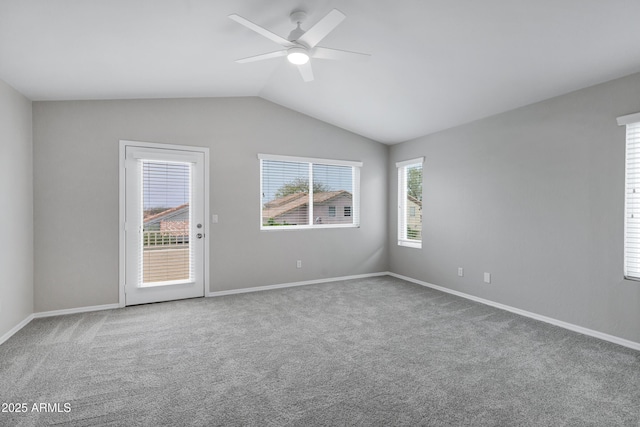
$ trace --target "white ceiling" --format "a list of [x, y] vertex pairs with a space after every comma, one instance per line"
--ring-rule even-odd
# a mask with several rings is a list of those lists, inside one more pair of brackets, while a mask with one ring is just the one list
[[[640, 71], [640, 1], [631, 0], [148, 0], [0, 0], [0, 78], [33, 100], [257, 96], [381, 142], [396, 143]], [[296, 69], [283, 58], [239, 65], [233, 60], [280, 49], [277, 45], [226, 17], [235, 12], [285, 37], [294, 28], [287, 17], [294, 8], [304, 8], [309, 14], [306, 29], [335, 7], [348, 16], [320, 45], [372, 54], [368, 63], [312, 60], [315, 81], [304, 84]]]

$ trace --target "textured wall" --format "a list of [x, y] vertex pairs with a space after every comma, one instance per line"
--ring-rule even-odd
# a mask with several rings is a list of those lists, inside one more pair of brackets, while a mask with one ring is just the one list
[[33, 225], [32, 111], [31, 102], [0, 79], [0, 224], [2, 224], [2, 243], [0, 249], [0, 337], [33, 313], [33, 260], [34, 256]]
[[[395, 162], [421, 156], [426, 156], [424, 168], [423, 249], [396, 246], [396, 208], [389, 209], [390, 269], [396, 273], [634, 341], [640, 343], [640, 283], [623, 280], [623, 230], [625, 129], [616, 125], [615, 117], [640, 111], [640, 73], [582, 90], [392, 147], [390, 153], [390, 201], [397, 198]], [[483, 284], [483, 271], [492, 273], [492, 284]], [[465, 277], [457, 277], [457, 267], [465, 268]]]
[[[387, 173], [388, 147], [257, 98], [34, 102], [34, 165], [36, 254], [35, 261], [35, 310], [43, 311], [118, 302], [118, 145], [120, 139], [210, 147], [210, 213], [219, 215], [219, 224], [209, 224], [211, 291], [217, 291], [382, 271], [387, 270]], [[258, 153], [364, 161], [361, 176], [361, 195], [362, 217], [360, 228], [265, 232], [260, 232], [259, 171]], [[303, 269], [296, 269], [296, 259], [303, 260]]]

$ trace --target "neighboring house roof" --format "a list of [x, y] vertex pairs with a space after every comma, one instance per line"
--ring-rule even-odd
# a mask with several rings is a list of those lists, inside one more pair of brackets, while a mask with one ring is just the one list
[[421, 201], [414, 197], [410, 195], [407, 195], [408, 200], [416, 204], [421, 208], [422, 206], [422, 201]]
[[188, 203], [175, 207], [163, 211], [143, 218], [144, 225], [147, 225], [157, 223], [161, 221], [165, 221], [182, 214], [188, 211], [189, 205]]
[[[265, 204], [263, 211], [263, 218], [275, 218], [308, 204], [308, 193], [294, 193], [271, 201]], [[351, 193], [345, 190], [335, 191], [314, 193], [313, 204], [322, 204], [341, 196], [346, 196], [351, 198]]]

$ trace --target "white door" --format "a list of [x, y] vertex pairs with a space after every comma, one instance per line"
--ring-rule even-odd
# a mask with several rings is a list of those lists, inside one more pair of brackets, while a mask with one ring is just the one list
[[120, 143], [124, 167], [124, 193], [121, 197], [125, 208], [121, 212], [123, 219], [123, 241], [121, 247], [124, 266], [121, 276], [124, 280], [124, 305], [131, 305], [204, 296], [206, 223], [205, 198], [205, 152], [182, 149], [166, 148], [159, 144], [145, 144], [140, 147], [124, 141]]

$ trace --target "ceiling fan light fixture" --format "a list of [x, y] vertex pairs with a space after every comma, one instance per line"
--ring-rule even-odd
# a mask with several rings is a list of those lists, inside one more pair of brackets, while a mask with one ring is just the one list
[[306, 64], [309, 60], [309, 56], [306, 50], [300, 47], [293, 47], [287, 50], [287, 58], [290, 63], [297, 65], [301, 65]]

